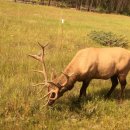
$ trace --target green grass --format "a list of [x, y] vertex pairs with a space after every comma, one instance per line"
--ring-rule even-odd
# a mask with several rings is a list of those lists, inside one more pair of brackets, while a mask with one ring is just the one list
[[[15, 3], [4, 0], [0, 0], [0, 130], [29, 130], [33, 129], [40, 130], [79, 130], [130, 130], [130, 82], [129, 77], [125, 93], [125, 98], [122, 104], [117, 103], [117, 99], [120, 89], [119, 85], [111, 97], [111, 99], [105, 101], [103, 97], [111, 86], [110, 81], [94, 80], [90, 85], [88, 89], [88, 96], [80, 102], [77, 101], [81, 83], [76, 84], [73, 90], [66, 93], [63, 97], [58, 100], [52, 108], [42, 108], [44, 101], [37, 101], [41, 95], [36, 95], [40, 87], [32, 87], [32, 84], [42, 81], [42, 77], [30, 71], [33, 69], [40, 68], [40, 65], [35, 61], [27, 57], [28, 52], [34, 54], [38, 52], [39, 48], [37, 42], [44, 44], [49, 42], [49, 46], [46, 50], [46, 62], [48, 73], [48, 77], [51, 73], [53, 67], [59, 75], [75, 54], [79, 49], [92, 46], [99, 47], [100, 45], [92, 42], [87, 36], [87, 34], [94, 30], [112, 31], [114, 33], [124, 35], [130, 40], [130, 17], [118, 15], [113, 15], [82, 12], [71, 9], [63, 9], [52, 7]], [[61, 26], [61, 18], [65, 18], [65, 23]]]

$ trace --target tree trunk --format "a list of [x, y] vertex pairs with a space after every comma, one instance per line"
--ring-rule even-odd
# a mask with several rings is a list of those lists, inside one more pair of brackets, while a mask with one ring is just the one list
[[41, 0], [40, 3], [42, 5], [44, 5], [44, 0]]
[[51, 4], [51, 0], [48, 1], [48, 6], [52, 5]]
[[88, 7], [88, 11], [91, 11], [92, 10], [92, 6], [94, 1], [93, 0], [89, 0]]
[[121, 8], [123, 1], [124, 0], [119, 0], [118, 4], [117, 5], [116, 11], [117, 13], [120, 12], [122, 7]]
[[76, 9], [80, 10], [81, 8], [81, 7], [83, 0], [76, 0]]

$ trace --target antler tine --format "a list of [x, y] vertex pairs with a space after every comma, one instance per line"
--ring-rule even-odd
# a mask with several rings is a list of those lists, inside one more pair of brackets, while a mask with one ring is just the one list
[[47, 102], [47, 103], [43, 105], [42, 104], [42, 108], [48, 105], [49, 101], [49, 98]]
[[[50, 91], [50, 92], [46, 94], [46, 95], [39, 99], [40, 100], [44, 99], [45, 98], [50, 94], [52, 94], [52, 91]], [[49, 97], [50, 97], [50, 96], [49, 95]]]
[[48, 47], [48, 43], [43, 46], [44, 45], [41, 45], [38, 41], [39, 47], [40, 45], [42, 49], [43, 48], [44, 49], [47, 45]]
[[70, 76], [69, 76], [63, 72], [61, 73], [65, 75], [68, 80]]
[[51, 82], [47, 82], [50, 84], [55, 86], [56, 87], [58, 86], [54, 83], [50, 81]]
[[58, 95], [56, 92], [51, 92], [54, 93], [55, 93], [55, 97], [53, 98], [49, 97], [51, 98], [48, 99], [53, 100], [57, 99]]
[[41, 57], [39, 55], [35, 55], [29, 54], [27, 55], [39, 61], [41, 61]]
[[48, 105], [51, 95], [50, 95], [47, 101], [43, 106], [42, 104], [42, 108]]
[[38, 54], [40, 55], [35, 55], [29, 54], [27, 55], [41, 62], [43, 62], [44, 58], [44, 51], [45, 47], [49, 44], [43, 45], [45, 46], [41, 45], [38, 41], [39, 46], [42, 48], [42, 53]]
[[71, 76], [75, 74], [73, 73], [70, 75], [68, 75], [63, 72], [62, 71], [63, 76], [64, 74], [66, 78], [67, 79], [65, 83], [62, 85], [64, 86], [68, 83]]
[[65, 83], [62, 85], [64, 86], [68, 83], [70, 76], [69, 76], [63, 72], [62, 71], [63, 76], [64, 74], [66, 78], [67, 79]]
[[[58, 94], [55, 91], [51, 91], [47, 94], [46, 95], [39, 99], [39, 101], [45, 98], [49, 95], [48, 101], [42, 107], [44, 107], [47, 106], [50, 100], [55, 100], [58, 97]], [[55, 97], [54, 98], [51, 98], [52, 93], [55, 93]], [[50, 95], [49, 94], [50, 94]]]
[[37, 95], [43, 91], [44, 87], [42, 87], [38, 93], [37, 94]]
[[47, 84], [43, 83], [40, 83], [32, 85], [33, 87], [43, 85], [45, 86]]
[[33, 70], [33, 72], [37, 72], [43, 74], [44, 74], [44, 72], [39, 70]]
[[50, 84], [51, 84], [51, 85], [56, 87], [60, 89], [62, 86], [60, 84], [56, 84], [52, 82], [46, 82]]
[[45, 55], [44, 51], [45, 47], [49, 44], [43, 45], [45, 46], [41, 45], [38, 41], [39, 46], [42, 48], [42, 54], [41, 57], [43, 62], [44, 58], [44, 54]]
[[42, 65], [42, 69], [43, 67], [42, 71], [36, 71], [42, 73], [44, 76], [45, 80], [45, 84], [47, 84], [47, 78], [46, 69], [44, 61], [44, 51], [45, 47], [49, 44], [43, 45], [45, 46], [41, 45], [38, 41], [39, 46], [42, 48], [42, 53], [40, 57], [41, 59]]

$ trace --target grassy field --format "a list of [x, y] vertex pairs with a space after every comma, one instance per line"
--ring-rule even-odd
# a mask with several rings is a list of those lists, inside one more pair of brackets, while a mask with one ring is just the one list
[[[46, 50], [46, 63], [49, 79], [53, 67], [58, 74], [58, 76], [79, 49], [92, 46], [95, 47], [101, 47], [96, 43], [92, 42], [87, 35], [90, 31], [96, 30], [111, 31], [117, 34], [125, 35], [130, 41], [130, 17], [111, 14], [112, 15], [104, 14], [90, 13], [77, 11], [72, 9], [63, 9], [52, 7], [24, 4], [11, 2], [4, 0], [0, 0], [0, 130], [34, 130], [32, 129], [41, 130], [130, 130], [130, 74], [128, 77], [128, 82], [125, 93], [125, 98], [122, 104], [118, 104], [116, 99], [120, 90], [120, 86], [117, 87], [110, 99], [106, 101], [103, 97], [111, 86], [110, 81], [96, 80], [92, 81], [88, 89], [88, 96], [80, 102], [77, 101], [81, 84], [77, 83], [72, 91], [67, 93], [55, 103], [54, 107], [48, 108], [49, 107], [42, 108], [44, 101], [37, 101], [43, 95], [36, 95], [40, 88], [41, 87], [32, 87], [32, 84], [42, 81], [42, 77], [39, 75], [32, 72], [32, 69], [40, 68], [40, 65], [35, 61], [27, 57], [28, 52], [34, 54], [38, 52], [40, 48], [38, 47], [37, 42], [44, 44], [49, 43], [49, 45]], [[61, 25], [61, 18], [65, 19], [65, 23]]]

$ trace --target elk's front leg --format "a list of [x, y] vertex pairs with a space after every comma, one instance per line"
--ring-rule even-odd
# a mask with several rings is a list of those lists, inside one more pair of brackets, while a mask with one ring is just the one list
[[112, 85], [111, 88], [108, 92], [106, 96], [105, 94], [105, 98], [109, 98], [112, 93], [118, 84], [118, 80], [116, 75], [115, 75], [112, 77], [111, 78]]
[[82, 96], [86, 97], [86, 90], [90, 82], [91, 81], [83, 81], [82, 87], [81, 87], [80, 91], [79, 100]]

